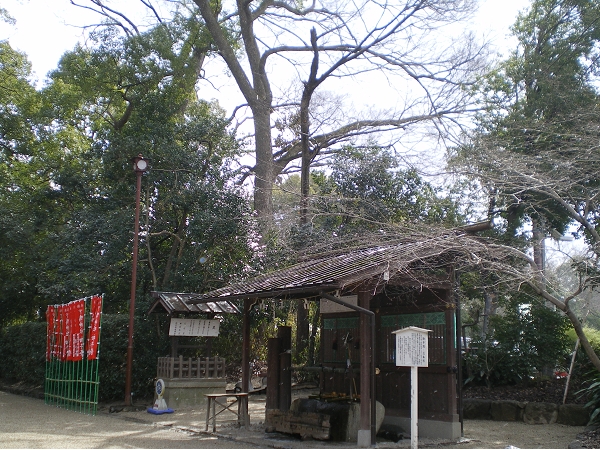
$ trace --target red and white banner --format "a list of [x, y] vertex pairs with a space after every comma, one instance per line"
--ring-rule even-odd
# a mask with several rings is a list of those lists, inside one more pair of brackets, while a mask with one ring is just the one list
[[89, 309], [90, 317], [89, 327], [86, 339], [85, 332], [86, 299], [73, 301], [67, 304], [55, 305], [49, 305], [46, 312], [47, 331], [46, 360], [56, 359], [63, 361], [81, 361], [84, 356], [84, 344], [88, 359], [96, 359], [98, 354], [98, 343], [100, 328], [100, 319], [102, 308], [102, 296], [93, 296], [91, 300]]
[[95, 360], [98, 356], [98, 345], [100, 330], [100, 322], [102, 310], [102, 296], [95, 296], [91, 298], [90, 315], [90, 321], [87, 339], [86, 351], [88, 360]]
[[71, 349], [70, 353], [71, 357], [70, 361], [78, 361], [83, 359], [83, 337], [84, 327], [85, 305], [85, 300], [81, 299], [70, 303], [70, 345]]

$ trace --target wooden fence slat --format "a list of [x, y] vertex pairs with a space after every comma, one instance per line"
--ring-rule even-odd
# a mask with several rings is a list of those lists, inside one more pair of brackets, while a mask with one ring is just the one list
[[157, 378], [223, 378], [226, 376], [225, 363], [225, 359], [218, 357], [198, 357], [194, 359], [190, 358], [184, 359], [182, 355], [176, 358], [172, 357], [162, 357], [158, 358], [157, 367]]

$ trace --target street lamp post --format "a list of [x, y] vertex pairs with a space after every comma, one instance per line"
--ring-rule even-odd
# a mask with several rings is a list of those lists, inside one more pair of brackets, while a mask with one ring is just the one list
[[136, 189], [135, 212], [135, 218], [132, 256], [133, 256], [130, 300], [129, 311], [128, 341], [127, 354], [127, 361], [125, 387], [125, 404], [131, 406], [131, 384], [132, 372], [133, 350], [133, 335], [135, 304], [138, 254], [139, 221], [140, 209], [140, 201], [141, 181], [142, 175], [148, 170], [148, 161], [140, 154], [132, 159], [133, 165], [133, 169], [136, 174]]

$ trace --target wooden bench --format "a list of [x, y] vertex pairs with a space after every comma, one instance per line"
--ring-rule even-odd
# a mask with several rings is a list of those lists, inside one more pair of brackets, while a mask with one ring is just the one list
[[[223, 393], [221, 394], [205, 394], [208, 400], [206, 418], [206, 426], [205, 430], [208, 431], [210, 422], [212, 419], [212, 431], [216, 432], [216, 417], [220, 414], [226, 411], [233, 413], [236, 417], [238, 425], [248, 428], [250, 423], [248, 411], [248, 393]], [[229, 398], [235, 399], [230, 403]], [[236, 405], [237, 409], [231, 409]], [[219, 408], [217, 412], [217, 404]]]

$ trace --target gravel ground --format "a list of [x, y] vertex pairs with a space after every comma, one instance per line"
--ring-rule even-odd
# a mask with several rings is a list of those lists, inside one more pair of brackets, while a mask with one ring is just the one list
[[[89, 416], [45, 405], [43, 400], [0, 392], [0, 448], [334, 448], [356, 448], [356, 444], [315, 441], [302, 441], [291, 436], [278, 433], [265, 433], [263, 424], [265, 397], [257, 395], [250, 396], [250, 407], [251, 427], [238, 429], [230, 420], [234, 417], [220, 416], [215, 434], [204, 432], [206, 412], [203, 408], [178, 410], [171, 414], [158, 415], [148, 414], [145, 410], [110, 413], [108, 406], [101, 408], [96, 416]], [[527, 425], [523, 423], [467, 420], [464, 425], [464, 438], [457, 443], [419, 439], [419, 447], [424, 448], [566, 448], [583, 431], [583, 427], [571, 427], [557, 424], [547, 425]], [[395, 442], [378, 439], [377, 448], [410, 448], [410, 440]], [[298, 391], [295, 395], [304, 395]]]

